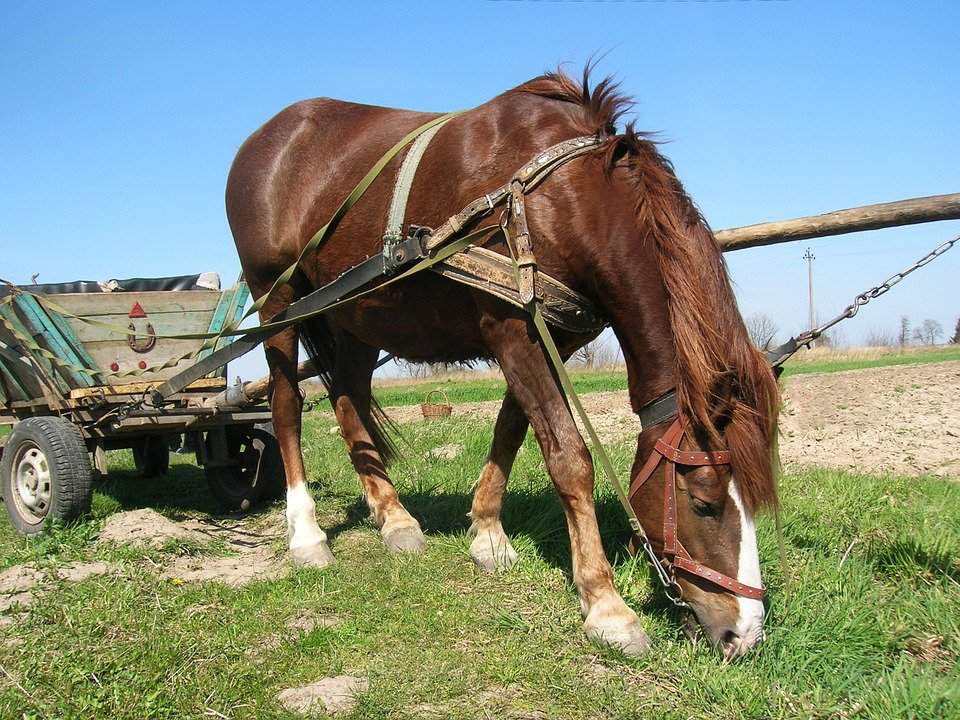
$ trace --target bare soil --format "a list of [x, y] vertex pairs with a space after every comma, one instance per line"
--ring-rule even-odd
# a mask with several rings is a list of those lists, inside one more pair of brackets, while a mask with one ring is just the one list
[[218, 544], [230, 551], [229, 555], [212, 556], [201, 554], [185, 555], [176, 558], [163, 569], [161, 576], [177, 582], [196, 582], [219, 581], [231, 586], [240, 586], [263, 579], [275, 579], [288, 571], [289, 563], [273, 549], [274, 541], [283, 537], [283, 517], [281, 512], [271, 512], [238, 521], [220, 521], [207, 518], [188, 518], [178, 522], [165, 517], [150, 509], [143, 509], [114, 514], [108, 518], [98, 542], [110, 542], [137, 547], [159, 548], [172, 541], [189, 542], [201, 547]]
[[351, 711], [357, 702], [356, 695], [365, 692], [369, 689], [369, 681], [365, 678], [344, 675], [324, 679], [306, 686], [284, 690], [279, 693], [278, 700], [287, 710], [297, 713], [315, 715], [319, 710], [332, 715]]
[[[909, 475], [927, 474], [960, 479], [960, 362], [949, 362], [881, 367], [833, 373], [796, 375], [784, 381], [781, 422], [780, 453], [784, 466], [822, 466], [869, 473], [884, 472]], [[586, 394], [581, 399], [602, 440], [613, 442], [637, 435], [641, 425], [631, 410], [626, 391]], [[494, 419], [500, 407], [499, 401], [454, 404], [452, 415]], [[401, 423], [424, 421], [418, 406], [389, 408], [390, 417]]]
[[788, 380], [781, 423], [781, 457], [785, 463], [826, 466], [865, 472], [888, 472], [908, 475], [927, 474], [960, 479], [960, 362], [945, 362], [855, 370], [841, 373], [796, 376]]

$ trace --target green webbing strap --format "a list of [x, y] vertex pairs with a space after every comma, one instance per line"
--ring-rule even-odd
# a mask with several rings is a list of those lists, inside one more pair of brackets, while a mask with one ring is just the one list
[[305, 256], [325, 241], [346, 213], [363, 195], [387, 164], [405, 147], [423, 133], [440, 124], [441, 124], [465, 111], [456, 111], [441, 115], [420, 126], [408, 134], [387, 151], [366, 174], [334, 213], [330, 220], [307, 242], [296, 261], [281, 274], [266, 293], [256, 300], [241, 319], [245, 319], [261, 308], [278, 287], [287, 284], [299, 267]]
[[385, 238], [389, 237], [393, 240], [399, 240], [403, 238], [403, 222], [410, 191], [415, 178], [417, 169], [428, 145], [436, 134], [451, 117], [447, 117], [443, 122], [435, 125], [415, 139], [406, 155], [396, 178], [394, 190], [388, 213], [388, 217]]

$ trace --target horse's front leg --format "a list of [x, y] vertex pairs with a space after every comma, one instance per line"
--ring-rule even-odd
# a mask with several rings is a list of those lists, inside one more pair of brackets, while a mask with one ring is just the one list
[[612, 570], [603, 550], [593, 498], [594, 478], [592, 459], [571, 415], [543, 348], [538, 341], [531, 322], [524, 316], [501, 321], [486, 315], [481, 324], [485, 339], [496, 355], [511, 390], [534, 430], [549, 472], [562, 502], [569, 530], [574, 581], [578, 590], [586, 635], [596, 642], [617, 648], [630, 655], [639, 655], [649, 648], [650, 643], [635, 612], [628, 607], [614, 587]]
[[334, 558], [329, 548], [326, 535], [317, 523], [314, 502], [307, 487], [301, 447], [302, 401], [297, 380], [298, 335], [295, 328], [290, 328], [267, 339], [264, 343], [270, 374], [270, 404], [274, 431], [279, 445], [287, 480], [286, 511], [289, 548], [294, 564], [323, 568], [333, 563]]
[[469, 533], [473, 539], [470, 548], [470, 554], [475, 563], [485, 570], [508, 569], [514, 565], [518, 557], [502, 527], [501, 514], [503, 497], [512, 466], [528, 429], [528, 421], [512, 392], [508, 389], [497, 417], [492, 445], [476, 486], [470, 514], [472, 521]]
[[353, 465], [358, 474], [371, 515], [388, 549], [395, 552], [422, 552], [426, 546], [426, 540], [417, 521], [402, 505], [396, 491], [387, 474], [384, 461], [373, 438], [373, 433], [377, 432], [371, 417], [371, 380], [380, 350], [363, 343], [351, 335], [341, 331], [336, 338], [337, 356], [330, 391], [330, 398]]

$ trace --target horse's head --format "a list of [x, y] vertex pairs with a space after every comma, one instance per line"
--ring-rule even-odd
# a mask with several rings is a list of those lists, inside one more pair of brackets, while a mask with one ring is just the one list
[[[720, 648], [729, 660], [744, 654], [763, 639], [764, 604], [752, 504], [748, 506], [737, 477], [735, 456], [742, 454], [727, 448], [722, 430], [716, 439], [681, 417], [673, 417], [642, 432], [631, 477], [631, 503], [666, 573], [676, 584], [667, 591], [679, 596], [690, 607], [711, 642]], [[730, 425], [728, 413], [718, 424], [721, 429]], [[735, 440], [738, 429], [730, 435]]]

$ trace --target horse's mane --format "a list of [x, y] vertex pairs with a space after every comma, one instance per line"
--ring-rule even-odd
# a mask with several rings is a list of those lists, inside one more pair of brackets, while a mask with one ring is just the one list
[[574, 132], [606, 138], [602, 147], [607, 173], [625, 164], [636, 187], [636, 223], [640, 241], [653, 243], [667, 296], [675, 349], [678, 405], [694, 425], [694, 430], [715, 443], [723, 442], [729, 447], [740, 491], [748, 508], [776, 504], [776, 462], [775, 439], [779, 393], [770, 366], [751, 343], [738, 310], [723, 256], [710, 228], [675, 175], [671, 162], [660, 154], [650, 134], [637, 131], [632, 121], [618, 134], [616, 123], [634, 104], [609, 77], [590, 87], [590, 66], [586, 66], [580, 83], [561, 71], [544, 74], [512, 90], [578, 106], [579, 112], [573, 112]]

